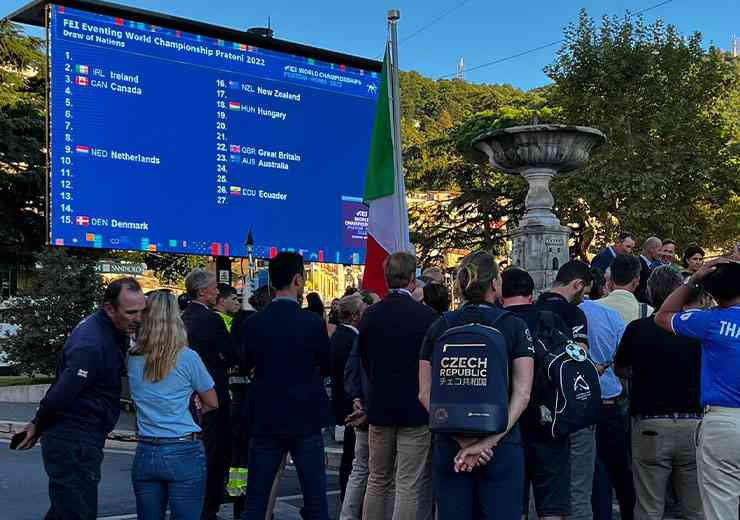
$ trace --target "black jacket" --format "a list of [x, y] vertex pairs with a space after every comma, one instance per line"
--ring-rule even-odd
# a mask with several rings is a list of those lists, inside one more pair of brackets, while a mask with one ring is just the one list
[[108, 316], [102, 309], [81, 321], [71, 333], [60, 354], [55, 380], [41, 402], [34, 421], [39, 431], [45, 435], [85, 442], [102, 447], [106, 437], [114, 428], [118, 420], [120, 411], [121, 379], [124, 373], [125, 353], [128, 346], [128, 336], [116, 329]]
[[332, 407], [336, 424], [340, 425], [344, 425], [344, 420], [346, 416], [352, 413], [352, 398], [347, 395], [345, 391], [345, 383], [344, 378], [345, 370], [350, 353], [358, 335], [355, 331], [348, 327], [340, 324], [331, 338], [331, 371]]
[[635, 296], [638, 301], [642, 303], [647, 303], [649, 304], [647, 292], [647, 282], [652, 272], [652, 270], [650, 266], [642, 256], [639, 256], [641, 268], [640, 275], [640, 281], [638, 286], [635, 291]]
[[333, 424], [327, 395], [322, 382], [322, 376], [330, 376], [330, 346], [325, 323], [320, 317], [310, 311], [302, 310], [297, 302], [285, 299], [276, 299], [263, 310], [249, 317], [244, 323], [241, 330], [243, 364], [247, 369], [254, 367], [254, 376], [248, 396], [250, 411], [250, 428], [253, 435], [302, 436], [320, 432], [322, 427]]
[[187, 330], [189, 346], [199, 354], [214, 381], [220, 409], [228, 405], [229, 401], [227, 371], [230, 366], [238, 363], [238, 357], [231, 336], [228, 332], [222, 319], [213, 311], [204, 305], [197, 302], [191, 302], [183, 313], [182, 318]]
[[419, 426], [428, 424], [428, 414], [418, 400], [419, 385], [418, 378], [420, 349], [426, 332], [438, 316], [431, 308], [416, 302], [407, 293], [391, 292], [384, 300], [367, 309], [360, 324], [359, 350], [368, 378], [369, 386], [366, 401], [367, 416], [371, 425]]

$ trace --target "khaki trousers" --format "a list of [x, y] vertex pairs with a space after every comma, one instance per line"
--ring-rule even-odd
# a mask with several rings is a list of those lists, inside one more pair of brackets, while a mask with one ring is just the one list
[[738, 509], [740, 493], [740, 408], [709, 407], [698, 432], [697, 463], [701, 496], [707, 520], [729, 520], [738, 519]]
[[679, 419], [662, 418], [656, 419], [634, 420], [632, 431], [632, 457], [634, 481], [637, 500], [634, 513], [635, 520], [662, 520], [664, 512], [667, 486], [670, 480], [676, 493], [682, 514], [682, 518], [689, 520], [703, 520], [704, 517], [698, 483], [696, 459], [695, 437], [699, 419]]
[[[431, 434], [427, 426], [414, 427], [374, 426], [369, 427], [369, 476], [363, 511], [363, 520], [431, 520], [432, 515], [431, 442]], [[395, 483], [395, 500], [393, 489]]]

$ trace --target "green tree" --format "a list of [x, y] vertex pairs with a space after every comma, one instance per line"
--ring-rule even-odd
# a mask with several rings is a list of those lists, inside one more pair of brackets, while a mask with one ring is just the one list
[[40, 250], [45, 240], [44, 226], [45, 210], [45, 152], [45, 61], [42, 52], [43, 44], [41, 40], [23, 35], [10, 22], [4, 21], [0, 23], [0, 254], [6, 261], [29, 263], [33, 253]]
[[629, 229], [641, 239], [654, 234], [675, 239], [681, 244], [696, 242], [708, 247], [719, 247], [740, 234], [737, 203], [740, 186], [738, 138], [738, 91], [740, 84], [737, 61], [712, 46], [707, 51], [698, 32], [684, 38], [676, 28], [659, 21], [647, 26], [639, 16], [605, 17], [598, 26], [583, 10], [578, 22], [565, 29], [565, 41], [554, 62], [545, 70], [554, 82], [550, 100], [553, 105], [561, 107], [564, 121], [595, 127], [607, 134], [608, 144], [596, 153], [584, 171], [558, 179], [553, 184], [558, 213], [564, 223], [574, 224], [579, 231], [580, 249], [585, 252], [592, 237], [599, 246], [609, 241], [619, 229]]
[[95, 260], [87, 256], [77, 256], [63, 250], [49, 249], [35, 256], [38, 275], [34, 279], [34, 286], [28, 294], [18, 299], [9, 311], [11, 324], [18, 325], [17, 334], [6, 339], [3, 346], [9, 360], [20, 373], [31, 375], [53, 375], [59, 353], [69, 334], [80, 320], [93, 312], [101, 298], [103, 288], [100, 277], [95, 273]]
[[[471, 150], [471, 141], [481, 133], [495, 129], [538, 121], [543, 122], [557, 122], [560, 117], [560, 111], [547, 106], [543, 90], [525, 94], [508, 86], [478, 86], [467, 98], [461, 82], [452, 82], [463, 93], [448, 97], [449, 108], [440, 112], [431, 132], [435, 137], [428, 141], [418, 138], [418, 143], [405, 147], [405, 164], [408, 184], [411, 190], [449, 190], [454, 194], [452, 198], [442, 201], [425, 201], [410, 205], [410, 221], [412, 237], [423, 263], [440, 263], [448, 249], [484, 249], [503, 255], [504, 236], [508, 227], [516, 224], [523, 211], [526, 184], [521, 178], [492, 169], [485, 158]], [[445, 118], [455, 113], [460, 117], [451, 127]]]

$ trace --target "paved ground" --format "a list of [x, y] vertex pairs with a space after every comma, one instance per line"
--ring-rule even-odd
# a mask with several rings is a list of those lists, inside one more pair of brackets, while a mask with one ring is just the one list
[[[0, 515], [1, 520], [40, 520], [48, 508], [47, 480], [38, 446], [29, 452], [18, 452], [7, 449], [8, 440], [0, 439], [0, 501], [1, 506]], [[131, 465], [135, 446], [132, 442], [131, 447], [125, 446], [121, 449], [106, 449], [99, 492], [99, 517], [111, 520], [127, 520], [135, 518], [135, 501], [130, 481]], [[300, 488], [296, 474], [292, 466], [288, 466], [281, 482], [274, 520], [300, 520], [299, 512], [302, 502]], [[34, 416], [37, 404], [0, 403], [0, 421], [26, 422]], [[328, 498], [331, 517], [337, 519], [339, 505], [337, 472], [328, 472]], [[115, 429], [133, 431], [135, 419], [133, 415], [123, 412]], [[226, 519], [234, 518], [232, 506], [225, 504], [222, 508], [221, 518]]]
[[[7, 441], [0, 439], [0, 503], [2, 507], [0, 518], [11, 520], [40, 520], [48, 508], [47, 479], [41, 459], [40, 449], [37, 447], [27, 452], [18, 452], [7, 449]], [[121, 520], [135, 517], [135, 502], [130, 480], [130, 475], [133, 452], [126, 450], [114, 450], [106, 449], [102, 472], [102, 479], [99, 490], [99, 517]], [[299, 509], [302, 503], [298, 481], [295, 472], [289, 466], [281, 482], [278, 507], [276, 509], [275, 520], [300, 520]], [[337, 476], [329, 475], [329, 497], [331, 517], [335, 519], [338, 506]], [[224, 506], [221, 517], [225, 519], [232, 518], [230, 506]]]
[[[0, 439], [0, 520], [38, 520], [43, 517], [48, 507], [47, 478], [42, 464], [40, 451], [38, 447], [28, 452], [15, 452], [7, 449], [7, 440]], [[135, 447], [132, 442], [130, 449], [125, 445], [123, 449], [106, 449], [99, 492], [99, 519], [116, 520], [132, 520], [136, 518], [135, 502], [130, 480], [130, 471]], [[274, 520], [301, 520], [299, 512], [302, 502], [299, 484], [294, 469], [289, 465], [282, 480]], [[26, 422], [32, 418], [36, 409], [36, 404], [0, 403], [0, 420]], [[330, 518], [338, 519], [339, 502], [338, 479], [335, 472], [328, 472], [328, 495]], [[116, 430], [134, 430], [133, 415], [122, 412]], [[221, 517], [225, 520], [233, 518], [232, 507], [227, 505], [222, 507]], [[615, 505], [614, 520], [619, 520], [620, 516]], [[338, 446], [327, 438], [327, 445]], [[664, 520], [668, 520], [675, 516], [669, 513]], [[530, 512], [530, 518], [534, 520], [537, 516]]]

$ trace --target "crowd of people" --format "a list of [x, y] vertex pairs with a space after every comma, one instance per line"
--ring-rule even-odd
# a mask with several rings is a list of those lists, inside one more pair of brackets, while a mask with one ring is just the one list
[[[118, 420], [122, 373], [126, 372], [137, 414], [138, 442], [131, 474], [140, 519], [183, 519], [214, 520], [225, 497], [232, 466], [248, 468], [245, 487], [228, 485], [246, 492], [238, 502], [243, 520], [270, 520], [280, 478], [289, 454], [303, 492], [302, 518], [328, 520], [324, 428], [345, 426], [340, 472], [340, 520], [517, 519], [527, 516], [532, 501], [539, 519], [611, 519], [614, 494], [623, 519], [662, 519], [668, 502], [675, 503], [685, 519], [727, 520], [738, 517], [740, 491], [740, 249], [704, 264], [704, 251], [695, 245], [686, 248], [679, 268], [675, 242], [652, 237], [645, 240], [639, 257], [633, 254], [636, 243], [631, 233], [623, 233], [590, 263], [572, 259], [559, 268], [553, 286], [537, 295], [532, 276], [516, 265], [501, 271], [493, 255], [480, 250], [465, 257], [455, 271], [453, 291], [462, 304], [453, 312], [445, 272], [431, 267], [417, 277], [417, 258], [407, 253], [393, 253], [384, 264], [388, 295], [348, 289], [344, 297], [331, 303], [328, 316], [318, 294], [306, 295], [303, 257], [283, 251], [269, 261], [269, 286], [258, 289], [244, 310], [233, 287], [218, 283], [214, 274], [198, 268], [185, 277], [186, 299], [165, 290], [144, 294], [134, 278], [122, 278], [108, 285], [101, 308], [74, 328], [61, 354], [56, 376], [19, 448], [31, 449], [40, 437], [51, 505], [47, 519], [95, 519], [104, 441]], [[449, 418], [434, 405], [444, 373], [454, 373], [455, 363], [437, 366], [452, 330], [481, 325], [499, 350], [478, 358], [458, 358], [461, 376], [455, 384], [487, 385], [500, 373], [506, 380], [501, 426], [487, 430], [446, 430], [429, 426]], [[598, 418], [568, 434], [556, 434], [552, 418], [559, 413], [542, 398], [554, 384], [546, 365], [556, 335], [574, 360], [583, 351], [598, 375]]]

